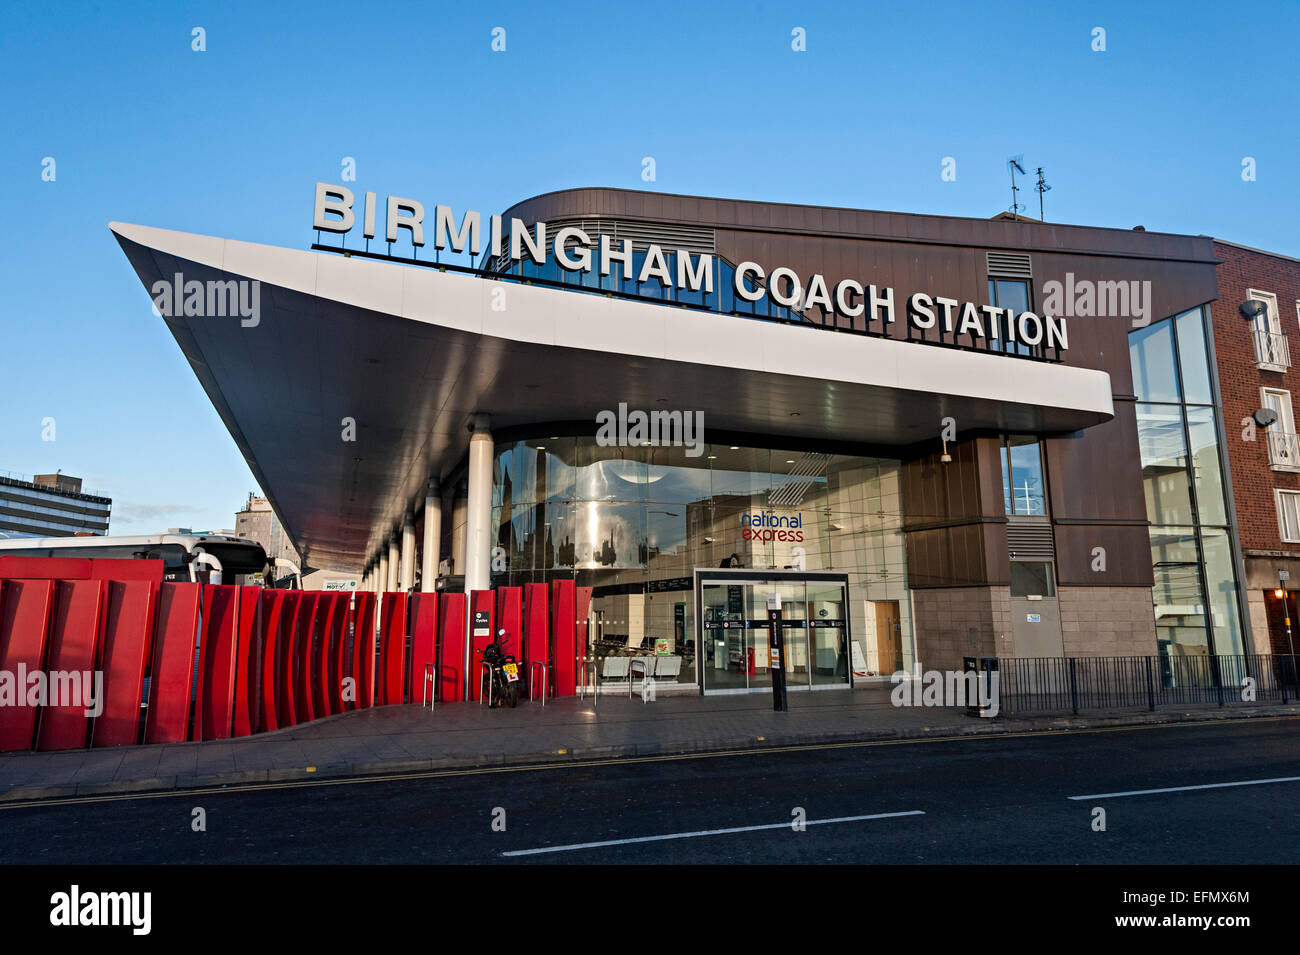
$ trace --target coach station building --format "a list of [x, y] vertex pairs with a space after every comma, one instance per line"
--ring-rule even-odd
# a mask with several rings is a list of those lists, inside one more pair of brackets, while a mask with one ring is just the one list
[[307, 564], [360, 574], [371, 590], [470, 589], [572, 578], [591, 589], [589, 651], [597, 657], [650, 649], [678, 659], [676, 682], [709, 693], [757, 689], [770, 679], [761, 622], [768, 594], [780, 593], [786, 620], [787, 682], [816, 688], [883, 678], [900, 668], [960, 667], [962, 657], [1238, 653], [1247, 651], [1211, 333], [1217, 291], [1215, 250], [1209, 238], [998, 219], [966, 219], [596, 189], [551, 192], [490, 217], [318, 183], [310, 251], [113, 223], [112, 230]]

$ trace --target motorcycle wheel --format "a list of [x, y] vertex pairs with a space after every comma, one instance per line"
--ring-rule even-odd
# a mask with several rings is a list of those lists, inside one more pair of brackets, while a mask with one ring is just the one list
[[506, 694], [506, 698], [510, 707], [514, 709], [517, 705], [519, 693], [518, 684], [513, 682]]

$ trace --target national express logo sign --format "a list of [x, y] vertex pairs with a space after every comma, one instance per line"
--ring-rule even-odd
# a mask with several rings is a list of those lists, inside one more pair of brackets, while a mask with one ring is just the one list
[[[881, 332], [904, 312], [907, 323], [921, 331], [938, 327], [946, 334], [967, 335], [990, 344], [1001, 341], [1064, 350], [1068, 348], [1067, 323], [1062, 317], [952, 299], [919, 291], [902, 300], [893, 289], [846, 278], [831, 286], [820, 272], [804, 279], [787, 266], [767, 272], [755, 261], [743, 261], [735, 266], [734, 293], [741, 300], [755, 304], [768, 297], [778, 305], [801, 312], [817, 306], [828, 317], [864, 318], [869, 331]], [[486, 241], [493, 257], [517, 263], [526, 258], [541, 266], [551, 257], [565, 272], [610, 275], [614, 262], [620, 264], [623, 277], [644, 283], [654, 279], [666, 287], [713, 295], [716, 271], [712, 255], [671, 248], [677, 269], [670, 269], [664, 250], [657, 244], [647, 246], [640, 268], [636, 268], [632, 239], [614, 240], [606, 234], [594, 238], [573, 225], [550, 232], [545, 222], [534, 223], [531, 230], [522, 219], [489, 215], [485, 235], [484, 218], [478, 211], [466, 211], [458, 226], [450, 206], [435, 205], [432, 226], [434, 248], [479, 257]], [[375, 192], [365, 192], [361, 212], [363, 238], [374, 239], [381, 223], [387, 243], [397, 242], [400, 230], [406, 230], [415, 249], [426, 246], [426, 207], [417, 200], [389, 195], [381, 210]], [[317, 230], [346, 236], [357, 224], [356, 197], [348, 187], [316, 182], [313, 226]]]
[[778, 515], [772, 511], [753, 512], [741, 515], [742, 539], [746, 541], [803, 543], [804, 539], [802, 528], [802, 514], [786, 515]]

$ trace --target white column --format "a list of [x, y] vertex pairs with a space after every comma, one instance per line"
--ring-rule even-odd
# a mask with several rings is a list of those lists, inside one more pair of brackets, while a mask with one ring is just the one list
[[383, 592], [387, 589], [388, 573], [388, 557], [386, 551], [381, 550], [378, 565], [378, 578], [376, 582], [377, 592]]
[[389, 592], [396, 592], [399, 588], [400, 556], [398, 535], [395, 530], [389, 539], [388, 550], [388, 569], [386, 587]]
[[465, 592], [490, 588], [490, 555], [492, 544], [491, 516], [493, 459], [494, 443], [489, 429], [490, 417], [483, 414], [475, 414], [473, 425], [473, 433], [470, 440], [467, 480], [466, 542], [465, 567]]
[[465, 488], [465, 481], [460, 481], [452, 495], [452, 530], [451, 534], [452, 574], [464, 576], [466, 561], [465, 543], [466, 539], [467, 502]]
[[426, 592], [433, 592], [440, 562], [441, 527], [441, 497], [439, 493], [439, 483], [437, 478], [430, 478], [427, 489], [424, 509], [423, 546], [421, 580], [421, 591]]
[[410, 591], [414, 587], [415, 564], [415, 531], [413, 514], [408, 513], [404, 522], [401, 538], [400, 590], [405, 593]]

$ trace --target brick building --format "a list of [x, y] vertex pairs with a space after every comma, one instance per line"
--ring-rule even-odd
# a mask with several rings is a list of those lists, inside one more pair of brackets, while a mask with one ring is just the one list
[[[1244, 570], [1242, 577], [1255, 652], [1291, 652], [1285, 621], [1287, 606], [1295, 616], [1295, 590], [1300, 588], [1300, 453], [1292, 395], [1300, 385], [1300, 371], [1293, 364], [1289, 340], [1300, 332], [1300, 260], [1216, 239], [1214, 246], [1218, 267], [1219, 301], [1215, 308], [1214, 337], [1237, 527]], [[1277, 414], [1276, 423], [1260, 428], [1252, 419], [1257, 411], [1266, 408]], [[1284, 602], [1274, 594], [1280, 587], [1288, 593]]]

